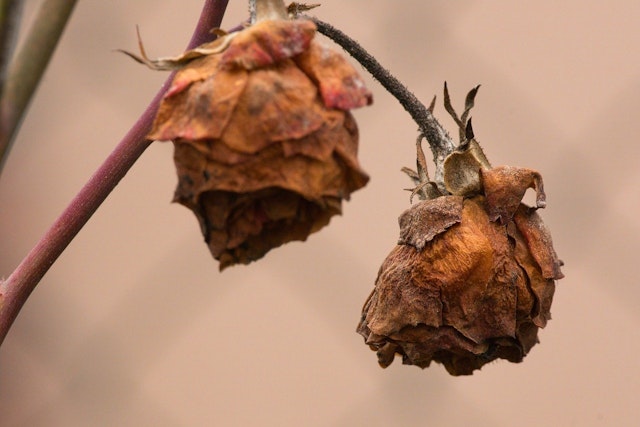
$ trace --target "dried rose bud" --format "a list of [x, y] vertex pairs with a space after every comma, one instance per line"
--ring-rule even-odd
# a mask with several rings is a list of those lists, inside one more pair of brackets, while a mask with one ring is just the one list
[[369, 105], [373, 99], [358, 74], [345, 58], [315, 39], [316, 26], [309, 20], [264, 19], [239, 32], [226, 35], [213, 42], [187, 52], [180, 57], [150, 60], [144, 56], [137, 59], [156, 69], [180, 68], [161, 105], [148, 138], [174, 141], [174, 155], [179, 181], [174, 200], [193, 210], [199, 221], [206, 241], [214, 258], [220, 261], [220, 269], [238, 263], [246, 264], [262, 257], [271, 249], [293, 240], [306, 240], [307, 236], [327, 225], [333, 215], [341, 214], [341, 202], [367, 183], [368, 177], [357, 160], [358, 129], [349, 109]]
[[[538, 340], [537, 334], [550, 318], [550, 308], [555, 287], [554, 280], [562, 278], [561, 265], [552, 246], [551, 237], [535, 209], [546, 205], [541, 176], [534, 170], [510, 167], [491, 167], [476, 141], [472, 138], [460, 144], [461, 149], [449, 155], [444, 164], [444, 182], [439, 186], [435, 182], [430, 188], [447, 188], [447, 194], [431, 194], [431, 198], [414, 205], [400, 216], [400, 240], [380, 268], [374, 289], [365, 304], [357, 330], [377, 353], [380, 365], [387, 368], [397, 354], [401, 355], [404, 363], [425, 368], [433, 361], [443, 364], [451, 375], [467, 375], [491, 361], [500, 358], [519, 363]], [[537, 206], [533, 209], [520, 202], [530, 186], [537, 191]], [[409, 171], [411, 176], [426, 175], [426, 169], [419, 164], [419, 173]], [[424, 156], [419, 145], [419, 158]]]

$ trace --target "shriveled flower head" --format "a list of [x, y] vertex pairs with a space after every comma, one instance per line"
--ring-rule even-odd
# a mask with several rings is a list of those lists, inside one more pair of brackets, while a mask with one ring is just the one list
[[174, 141], [174, 155], [179, 181], [174, 200], [191, 209], [199, 220], [203, 234], [213, 256], [220, 261], [220, 269], [238, 263], [248, 263], [260, 258], [271, 249], [293, 240], [305, 240], [308, 235], [327, 225], [333, 215], [341, 213], [341, 203], [354, 191], [364, 186], [369, 179], [357, 160], [358, 129], [349, 109], [370, 105], [372, 98], [362, 80], [346, 59], [315, 39], [316, 26], [309, 20], [265, 19], [237, 33], [228, 34], [175, 58], [152, 60], [137, 58], [155, 68], [180, 68], [163, 100], [148, 138]]
[[[397, 354], [402, 355], [403, 363], [426, 368], [433, 361], [443, 364], [451, 375], [467, 375], [498, 358], [519, 362], [538, 341], [538, 330], [544, 327], [550, 318], [550, 310], [556, 279], [562, 278], [561, 265], [552, 246], [551, 237], [536, 210], [546, 205], [541, 175], [533, 170], [513, 167], [491, 167], [468, 127], [463, 142], [444, 162], [442, 182], [430, 182], [423, 164], [419, 163], [418, 172], [407, 170], [419, 186], [414, 191], [425, 198], [400, 215], [400, 239], [380, 268], [375, 287], [365, 304], [357, 330], [377, 354], [380, 365], [387, 368]], [[529, 207], [520, 202], [530, 186], [537, 192], [536, 207]], [[424, 159], [419, 142], [418, 157]], [[474, 92], [468, 107], [473, 104]]]

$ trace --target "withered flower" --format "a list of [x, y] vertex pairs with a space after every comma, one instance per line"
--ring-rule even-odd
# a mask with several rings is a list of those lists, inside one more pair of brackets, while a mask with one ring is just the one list
[[199, 220], [204, 237], [214, 258], [220, 261], [220, 269], [239, 263], [246, 264], [262, 257], [271, 249], [293, 240], [306, 240], [307, 236], [327, 225], [333, 215], [341, 214], [341, 202], [367, 183], [368, 177], [357, 160], [358, 129], [349, 109], [370, 105], [372, 98], [361, 78], [345, 58], [315, 39], [316, 27], [310, 20], [286, 20], [286, 11], [282, 5], [283, 19], [263, 19], [240, 32], [223, 35], [216, 40], [173, 58], [150, 60], [145, 56], [136, 59], [156, 69], [180, 68], [161, 105], [148, 138], [173, 141], [175, 149], [174, 157], [179, 180], [174, 200], [191, 209]]
[[[357, 330], [377, 353], [380, 366], [387, 367], [398, 353], [405, 363], [425, 368], [433, 361], [443, 364], [451, 375], [468, 375], [485, 364], [499, 358], [519, 363], [538, 341], [537, 334], [550, 318], [550, 308], [555, 287], [554, 280], [562, 278], [561, 265], [552, 246], [551, 237], [536, 210], [546, 205], [541, 175], [533, 170], [513, 167], [491, 167], [475, 139], [466, 118], [476, 92], [470, 95], [463, 119], [458, 119], [450, 106], [446, 91], [445, 104], [461, 127], [462, 143], [444, 162], [443, 182], [429, 181], [419, 138], [418, 143], [418, 172], [405, 169], [418, 185], [414, 191], [424, 199], [400, 215], [400, 239], [380, 268], [375, 287], [365, 304]], [[529, 187], [536, 189], [537, 207], [528, 207], [520, 201]]]

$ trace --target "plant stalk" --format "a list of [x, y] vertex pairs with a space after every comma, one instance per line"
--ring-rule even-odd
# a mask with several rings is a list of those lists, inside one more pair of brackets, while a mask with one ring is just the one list
[[[24, 259], [5, 281], [0, 281], [0, 344], [1, 344], [22, 307], [31, 293], [51, 266], [122, 178], [152, 141], [146, 138], [160, 102], [164, 93], [170, 85], [173, 76], [170, 76], [152, 102], [111, 154], [89, 180], [56, 221]], [[187, 49], [195, 47], [211, 39], [210, 29], [219, 27], [229, 0], [206, 0], [198, 23]]]
[[5, 83], [10, 62], [14, 52], [15, 45], [17, 41], [20, 24], [23, 0], [0, 0], [0, 100], [1, 98]]
[[381, 83], [383, 87], [395, 97], [418, 125], [420, 133], [425, 136], [431, 148], [436, 166], [435, 180], [442, 179], [444, 158], [449, 154], [454, 151], [456, 146], [447, 132], [423, 103], [419, 101], [413, 93], [386, 69], [357, 42], [333, 26], [314, 17], [306, 17], [315, 23], [319, 32], [328, 37], [339, 45], [357, 61], [377, 80]]
[[0, 103], [0, 174], [8, 155], [13, 141], [32, 97], [43, 75], [72, 12], [77, 0], [45, 0], [38, 11], [34, 22], [25, 41], [20, 48], [16, 56], [9, 65]]

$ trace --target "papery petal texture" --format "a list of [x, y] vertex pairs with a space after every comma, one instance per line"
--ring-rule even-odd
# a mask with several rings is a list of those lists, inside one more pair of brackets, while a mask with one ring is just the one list
[[358, 162], [358, 130], [350, 109], [371, 104], [371, 95], [351, 65], [338, 54], [327, 49], [314, 39], [316, 26], [308, 20], [275, 20], [261, 22], [229, 37], [227, 48], [220, 52], [195, 59], [178, 71], [160, 107], [149, 138], [174, 141], [174, 157], [179, 180], [174, 200], [190, 208], [197, 217], [206, 241], [214, 257], [219, 260], [221, 269], [237, 263], [245, 264], [260, 258], [271, 249], [293, 240], [305, 240], [307, 236], [325, 226], [333, 215], [341, 214], [343, 201], [368, 182], [368, 177]]

